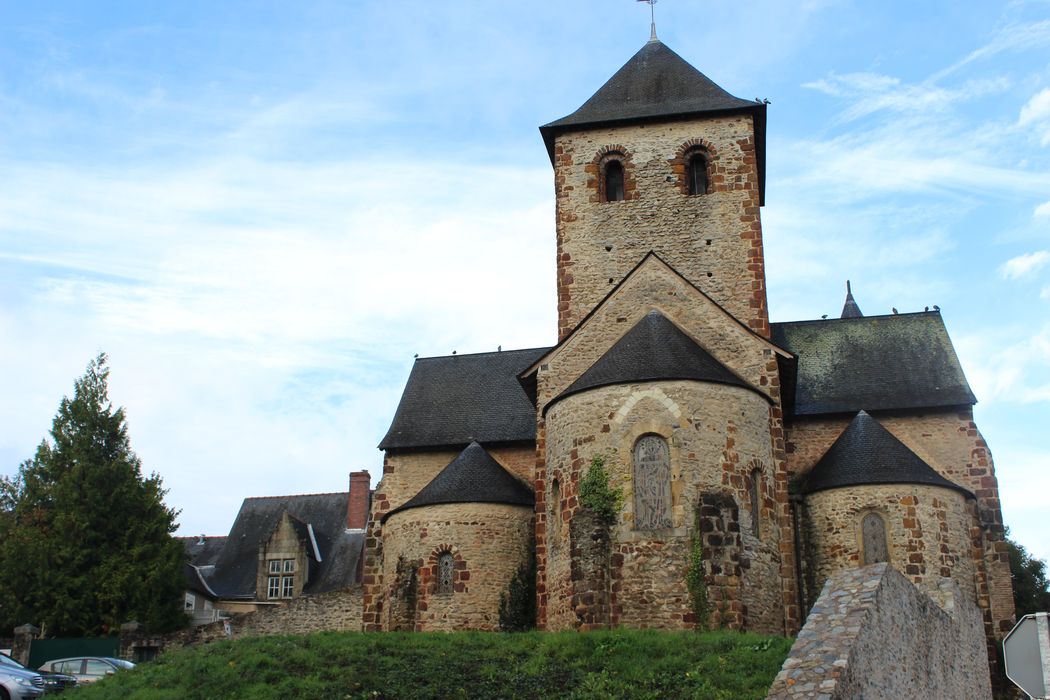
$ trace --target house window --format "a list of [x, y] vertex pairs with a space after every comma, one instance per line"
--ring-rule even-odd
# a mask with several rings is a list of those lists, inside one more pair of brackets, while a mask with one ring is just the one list
[[671, 527], [671, 476], [669, 447], [666, 439], [660, 435], [650, 434], [643, 436], [636, 442], [634, 452], [634, 529], [657, 529]]
[[612, 159], [605, 164], [603, 176], [604, 184], [603, 192], [605, 201], [608, 202], [620, 201], [624, 200], [624, 170], [622, 162], [618, 160]]
[[761, 487], [761, 470], [757, 467], [751, 470], [750, 476], [749, 493], [750, 499], [752, 524], [751, 529], [754, 537], [760, 538]]
[[184, 610], [189, 611], [194, 610], [195, 606], [195, 595], [186, 591], [184, 599]]
[[863, 560], [865, 565], [889, 561], [885, 524], [883, 518], [876, 513], [868, 513], [862, 520], [861, 524], [863, 553]]
[[269, 574], [267, 585], [267, 599], [290, 598], [294, 596], [295, 564], [295, 559], [272, 559], [267, 561]]
[[454, 560], [453, 556], [451, 552], [443, 552], [438, 559], [438, 579], [437, 592], [440, 594], [451, 594], [454, 589], [453, 582]]
[[699, 195], [706, 194], [708, 190], [708, 181], [707, 158], [705, 154], [700, 152], [696, 152], [689, 156], [686, 170], [688, 189], [689, 195]]

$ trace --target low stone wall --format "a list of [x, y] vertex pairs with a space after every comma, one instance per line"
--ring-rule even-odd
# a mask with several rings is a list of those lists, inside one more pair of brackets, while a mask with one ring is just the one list
[[121, 657], [133, 660], [144, 652], [153, 653], [213, 642], [220, 639], [283, 634], [306, 634], [323, 631], [360, 631], [362, 627], [362, 590], [360, 584], [349, 588], [316, 595], [301, 596], [281, 605], [263, 608], [252, 612], [231, 615], [229, 621], [219, 621], [168, 634], [152, 634], [137, 625], [124, 625], [121, 631]]
[[829, 578], [766, 698], [818, 698], [829, 700], [852, 698], [957, 698], [990, 699], [992, 695], [982, 615], [977, 607], [960, 596], [957, 586], [947, 579], [936, 593], [937, 601], [922, 593], [890, 565], [883, 563], [839, 572]]

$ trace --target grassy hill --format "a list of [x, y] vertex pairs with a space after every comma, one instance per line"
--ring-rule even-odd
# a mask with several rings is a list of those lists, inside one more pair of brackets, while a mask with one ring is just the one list
[[157, 699], [332, 699], [340, 700], [411, 698], [443, 700], [454, 698], [654, 698], [704, 698], [734, 700], [763, 697], [789, 651], [792, 639], [728, 632], [702, 633], [617, 630], [608, 632], [499, 634], [491, 633], [324, 633], [305, 636], [262, 637], [219, 643], [175, 652], [75, 693], [78, 700], [106, 698]]

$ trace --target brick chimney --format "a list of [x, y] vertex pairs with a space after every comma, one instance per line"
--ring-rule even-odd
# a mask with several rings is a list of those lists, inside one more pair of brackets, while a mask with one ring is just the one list
[[366, 528], [369, 513], [370, 497], [370, 474], [366, 469], [361, 471], [351, 472], [349, 478], [349, 492], [347, 512], [347, 528], [362, 530]]

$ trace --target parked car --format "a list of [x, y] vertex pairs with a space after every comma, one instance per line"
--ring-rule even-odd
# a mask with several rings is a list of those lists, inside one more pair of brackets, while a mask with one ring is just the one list
[[28, 669], [6, 655], [0, 654], [0, 700], [35, 700], [43, 695], [45, 683], [42, 674]]
[[31, 674], [37, 674], [43, 676], [45, 693], [50, 694], [58, 693], [78, 685], [75, 677], [58, 673], [51, 673], [34, 671], [15, 660], [8, 655], [0, 652], [0, 669], [9, 668], [17, 668]]
[[125, 660], [109, 657], [72, 657], [49, 661], [40, 666], [40, 672], [56, 673], [68, 675], [75, 677], [79, 684], [89, 684], [122, 670], [134, 669], [135, 664]]

